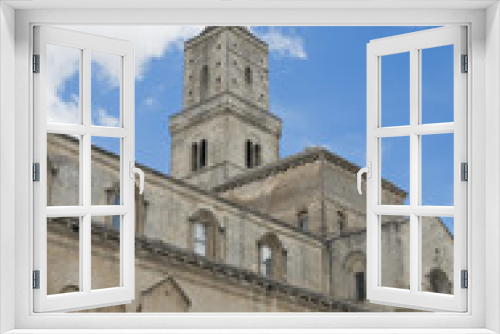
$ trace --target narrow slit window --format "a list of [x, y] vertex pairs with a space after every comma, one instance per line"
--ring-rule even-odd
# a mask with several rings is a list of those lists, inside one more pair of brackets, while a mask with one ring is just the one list
[[198, 143], [192, 143], [191, 152], [192, 153], [191, 155], [192, 167], [191, 165], [192, 171], [198, 171]]
[[200, 169], [206, 167], [207, 165], [207, 141], [206, 139], [202, 139], [200, 145], [200, 161], [199, 163]]

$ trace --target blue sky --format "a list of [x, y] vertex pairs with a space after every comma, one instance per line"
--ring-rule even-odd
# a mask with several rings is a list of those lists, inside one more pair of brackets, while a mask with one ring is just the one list
[[[366, 156], [366, 45], [370, 40], [422, 30], [430, 27], [251, 27], [255, 34], [270, 43], [269, 71], [270, 111], [283, 119], [283, 131], [280, 150], [282, 157], [302, 151], [305, 147], [313, 145], [323, 146], [361, 166], [365, 166]], [[168, 117], [182, 109], [183, 61], [182, 41], [199, 31], [199, 27], [190, 29], [184, 26], [178, 39], [172, 38], [163, 49], [154, 49], [150, 56], [141, 57], [140, 74], [136, 81], [136, 161], [165, 173], [169, 173], [170, 141], [168, 129]], [[453, 121], [453, 76], [451, 58], [453, 47], [448, 46], [423, 51], [422, 66], [422, 123]], [[453, 160], [453, 134], [427, 136], [422, 139], [423, 179], [422, 183], [423, 205], [453, 205], [453, 175], [451, 171]], [[409, 123], [409, 58], [408, 53], [382, 57], [382, 126], [405, 125]], [[118, 111], [119, 88], [113, 81], [112, 75], [103, 75], [110, 61], [93, 62], [92, 75], [92, 109], [95, 122], [113, 123]], [[405, 190], [409, 190], [409, 138], [389, 138], [382, 141], [382, 175]], [[78, 74], [74, 74], [65, 78], [57, 93], [61, 100], [70, 103], [78, 89]], [[117, 147], [105, 140], [97, 139], [93, 142], [116, 152]], [[97, 32], [106, 36], [108, 27], [102, 27]], [[152, 41], [147, 50], [158, 44]]]

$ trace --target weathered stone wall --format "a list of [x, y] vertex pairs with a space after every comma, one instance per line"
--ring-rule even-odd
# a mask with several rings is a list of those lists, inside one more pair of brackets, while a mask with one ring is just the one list
[[[270, 218], [220, 199], [214, 194], [206, 192], [146, 168], [143, 168], [145, 173], [145, 189], [141, 201], [148, 206], [141, 209], [145, 211], [143, 221], [138, 223], [138, 229], [148, 237], [155, 238], [184, 249], [190, 249], [191, 232], [189, 219], [202, 210], [211, 212], [221, 228], [216, 229], [220, 261], [256, 272], [258, 271], [258, 251], [257, 242], [267, 233], [274, 233], [288, 252], [287, 261], [288, 272], [286, 278], [289, 283], [320, 292], [322, 288], [323, 272], [321, 257], [322, 243], [314, 237], [300, 232]], [[97, 196], [98, 200], [92, 202], [96, 205], [115, 204], [107, 201], [110, 197], [109, 193], [118, 183], [118, 172], [119, 161], [116, 156], [95, 147], [92, 151], [93, 161], [92, 179], [97, 188], [92, 190], [92, 196]], [[58, 162], [59, 168], [66, 169], [66, 163], [73, 164], [76, 141], [67, 137], [55, 136], [48, 146], [49, 160]], [[67, 173], [55, 173], [52, 177], [51, 196], [64, 193], [66, 181], [71, 184], [72, 180], [60, 179]], [[96, 222], [112, 224], [112, 217], [95, 217]]]
[[[229, 90], [235, 94], [251, 101], [259, 107], [267, 110], [269, 108], [268, 83], [268, 50], [267, 45], [259, 41], [238, 29], [239, 30], [232, 30], [227, 32], [227, 38], [228, 78], [230, 78], [229, 86]], [[251, 84], [246, 82], [245, 72], [248, 67], [251, 71]]]
[[[142, 239], [136, 243], [136, 288], [135, 299], [129, 304], [89, 310], [86, 312], [285, 312], [292, 311], [296, 312], [319, 311], [335, 312], [342, 311], [361, 311], [365, 309], [356, 308], [348, 303], [339, 303], [307, 290], [298, 289], [286, 284], [267, 280], [263, 277], [253, 276], [247, 271], [242, 271], [235, 267], [220, 267], [215, 263], [193, 255], [191, 259], [185, 259], [187, 253], [163, 244], [153, 243]], [[48, 294], [75, 292], [79, 290], [78, 269], [78, 230], [70, 219], [54, 219], [48, 226], [48, 245], [49, 259], [58, 259], [49, 263]], [[92, 289], [119, 286], [119, 244], [117, 240], [118, 233], [109, 226], [98, 226], [92, 229], [93, 246], [92, 251]]]
[[[213, 28], [192, 39], [185, 44], [184, 56], [184, 109], [200, 103], [222, 92], [230, 92], [255, 104], [260, 108], [265, 109], [269, 108], [268, 85], [268, 48], [266, 44], [258, 40], [243, 28], [236, 27], [225, 29]], [[204, 65], [208, 67], [208, 92], [203, 93], [201, 73]], [[251, 72], [251, 82], [247, 82], [247, 67]]]
[[[263, 168], [262, 172], [257, 171], [253, 174], [249, 174], [229, 180], [227, 187], [223, 184], [219, 190], [222, 196], [241, 203], [246, 206], [254, 208], [286, 222], [292, 226], [298, 226], [298, 213], [305, 210], [309, 213], [309, 230], [321, 236], [331, 236], [339, 234], [339, 215], [345, 216], [345, 229], [357, 229], [366, 227], [366, 197], [358, 194], [356, 184], [356, 173], [336, 164], [320, 154], [329, 154], [326, 150], [313, 148]], [[382, 195], [396, 205], [404, 202], [404, 193], [400, 190], [395, 191], [387, 187], [382, 190]], [[365, 182], [362, 189], [366, 189]], [[313, 158], [316, 153], [318, 158]]]
[[321, 166], [319, 162], [312, 163], [298, 166], [289, 169], [285, 172], [273, 174], [271, 176], [246, 183], [222, 193], [224, 197], [238, 202], [244, 205], [269, 214], [276, 218], [286, 222], [291, 226], [298, 227], [298, 213], [307, 209], [309, 216], [309, 230], [315, 233], [319, 234], [321, 230], [321, 204], [322, 196], [321, 173]]
[[[440, 219], [433, 217], [424, 217], [422, 227], [422, 291], [446, 293], [453, 293], [454, 280], [453, 273], [453, 237]], [[382, 220], [381, 235], [381, 286], [404, 289], [409, 289], [410, 283], [410, 226], [408, 217], [384, 216]], [[355, 300], [356, 290], [354, 276], [356, 272], [366, 272], [366, 229], [359, 229], [346, 232], [332, 239], [332, 295], [340, 299]]]
[[[454, 268], [454, 240], [452, 235], [448, 229], [444, 224], [443, 218], [431, 217], [422, 217], [421, 229], [422, 237], [422, 291], [432, 291], [432, 279], [437, 280], [437, 283], [445, 284], [441, 288], [447, 290], [451, 293], [456, 289], [460, 288], [459, 284], [455, 285], [454, 277], [462, 268]], [[453, 218], [448, 219], [449, 224], [453, 224]], [[447, 278], [449, 284], [445, 282]], [[443, 272], [446, 276], [442, 276]]]
[[[201, 122], [185, 127], [180, 131], [174, 132], [172, 136], [172, 149], [171, 170], [174, 177], [183, 179], [205, 189], [210, 189], [223, 183], [227, 180], [246, 171], [246, 141], [250, 140], [255, 144], [260, 144], [262, 164], [267, 164], [277, 161], [278, 157], [279, 137], [276, 133], [241, 119], [240, 115], [234, 115], [230, 110], [217, 112], [213, 116], [208, 117]], [[207, 166], [197, 171], [192, 172], [192, 154], [191, 147], [194, 142], [199, 143], [203, 139], [207, 140]], [[181, 122], [178, 118], [186, 116], [180, 113], [175, 120]]]

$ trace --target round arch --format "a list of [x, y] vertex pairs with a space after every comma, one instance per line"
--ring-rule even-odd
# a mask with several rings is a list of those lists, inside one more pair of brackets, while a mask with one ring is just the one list
[[344, 262], [344, 268], [346, 275], [347, 280], [346, 281], [348, 294], [348, 298], [360, 302], [366, 300], [366, 253], [359, 251], [352, 251], [346, 258]]
[[188, 217], [189, 224], [188, 233], [188, 244], [194, 252], [194, 242], [195, 224], [201, 224], [205, 228], [206, 242], [205, 256], [212, 259], [222, 259], [223, 252], [222, 243], [222, 235], [225, 231], [215, 214], [210, 210], [206, 208], [200, 208]]
[[[257, 266], [259, 274], [264, 274], [268, 277], [277, 280], [282, 280], [286, 279], [287, 269], [287, 249], [284, 244], [275, 233], [267, 232], [257, 241]], [[271, 263], [270, 267], [264, 268], [264, 249], [267, 247], [270, 251], [270, 259]]]

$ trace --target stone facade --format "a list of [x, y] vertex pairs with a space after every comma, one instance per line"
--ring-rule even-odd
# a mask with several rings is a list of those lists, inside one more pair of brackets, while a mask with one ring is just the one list
[[[170, 118], [172, 140], [170, 176], [144, 166], [139, 166], [145, 173], [144, 195], [136, 194], [135, 214], [136, 244], [136, 299], [130, 304], [89, 310], [93, 312], [186, 312], [323, 311], [328, 312], [397, 311], [401, 309], [374, 305], [365, 300], [364, 287], [366, 268], [366, 201], [356, 193], [356, 173], [359, 167], [325, 149], [308, 147], [304, 152], [282, 159], [278, 158], [281, 120], [268, 111], [267, 46], [241, 27], [210, 27], [185, 44], [184, 109]], [[48, 225], [48, 290], [50, 294], [78, 291], [78, 218], [52, 218]], [[48, 205], [70, 205], [79, 203], [78, 176], [79, 138], [60, 135], [48, 135]], [[453, 237], [439, 218], [428, 218], [423, 221], [422, 290], [450, 293], [453, 289]], [[92, 288], [119, 286], [119, 235], [116, 217], [92, 217]], [[382, 285], [407, 289], [409, 272], [409, 221], [404, 217], [384, 217], [382, 221]], [[92, 205], [111, 205], [119, 203], [120, 160], [118, 156], [94, 146], [92, 150]], [[384, 179], [382, 195], [389, 203], [402, 204], [408, 194]], [[193, 155], [193, 144], [206, 140], [205, 162], [193, 169], [193, 159], [199, 159], [199, 153]], [[259, 163], [248, 166], [247, 141], [259, 146]], [[203, 255], [196, 252], [198, 224], [205, 228]], [[266, 263], [264, 246], [268, 247], [271, 255]]]

